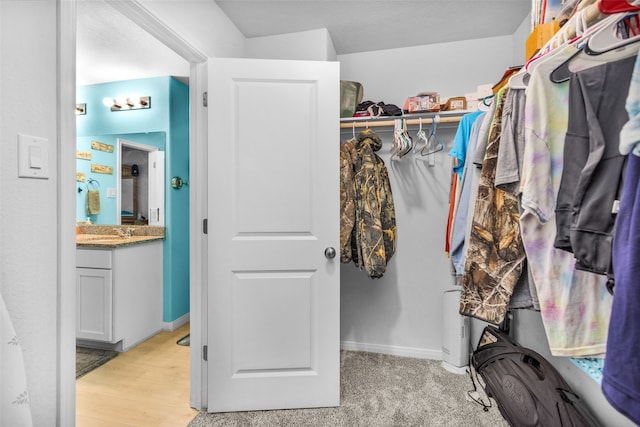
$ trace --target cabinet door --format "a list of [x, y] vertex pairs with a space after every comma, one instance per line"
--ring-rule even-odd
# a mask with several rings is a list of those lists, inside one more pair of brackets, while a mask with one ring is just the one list
[[113, 338], [113, 295], [112, 270], [100, 269], [76, 268], [77, 309], [76, 337], [80, 339], [85, 339], [112, 342]]

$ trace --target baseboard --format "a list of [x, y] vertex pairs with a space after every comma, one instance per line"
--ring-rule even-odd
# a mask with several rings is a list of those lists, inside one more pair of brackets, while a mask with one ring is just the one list
[[162, 331], [166, 331], [170, 332], [175, 330], [182, 326], [190, 321], [190, 313], [187, 313], [172, 322], [163, 322], [162, 327]]
[[467, 375], [467, 370], [468, 366], [457, 367], [444, 361], [442, 361], [441, 366], [446, 370], [452, 373], [454, 373], [460, 375]]
[[349, 341], [341, 341], [340, 346], [342, 350], [357, 351], [362, 351], [385, 354], [404, 357], [408, 357], [435, 360], [442, 360], [442, 350], [433, 350], [420, 348], [397, 346], [374, 344], [364, 343]]

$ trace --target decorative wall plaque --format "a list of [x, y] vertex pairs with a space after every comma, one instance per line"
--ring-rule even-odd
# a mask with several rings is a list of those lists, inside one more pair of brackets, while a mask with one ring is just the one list
[[94, 173], [109, 174], [113, 174], [113, 168], [110, 166], [101, 165], [97, 164], [91, 164], [91, 171]]
[[76, 154], [76, 158], [79, 159], [87, 160], [91, 160], [92, 156], [92, 153], [88, 151], [77, 151]]
[[96, 141], [91, 141], [91, 148], [95, 150], [112, 153], [114, 149], [113, 145], [106, 144]]

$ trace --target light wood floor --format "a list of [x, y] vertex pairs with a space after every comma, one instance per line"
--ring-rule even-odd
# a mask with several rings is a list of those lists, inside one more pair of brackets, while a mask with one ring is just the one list
[[197, 415], [197, 411], [189, 407], [189, 347], [176, 345], [176, 341], [190, 332], [188, 324], [172, 332], [162, 332], [110, 361], [77, 380], [76, 385], [76, 427], [175, 427], [186, 426]]

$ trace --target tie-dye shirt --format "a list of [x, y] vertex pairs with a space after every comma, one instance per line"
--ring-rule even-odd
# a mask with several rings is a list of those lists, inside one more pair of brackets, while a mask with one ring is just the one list
[[564, 141], [568, 120], [568, 82], [558, 84], [550, 82], [549, 73], [575, 52], [575, 47], [568, 46], [536, 66], [532, 73], [526, 92], [525, 121], [525, 145], [521, 186], [523, 211], [520, 218], [523, 241], [530, 269], [538, 294], [542, 318], [551, 352], [554, 356], [591, 356], [604, 354], [612, 300], [605, 286], [606, 277], [575, 269], [575, 260], [572, 254], [553, 247], [556, 230], [554, 208], [563, 168], [563, 157]]
[[640, 67], [640, 54], [636, 59], [634, 70], [632, 74], [630, 87], [628, 96], [626, 100], [626, 108], [629, 115], [629, 121], [623, 127], [620, 134], [619, 150], [621, 154], [625, 155], [631, 152], [636, 156], [640, 156]]

